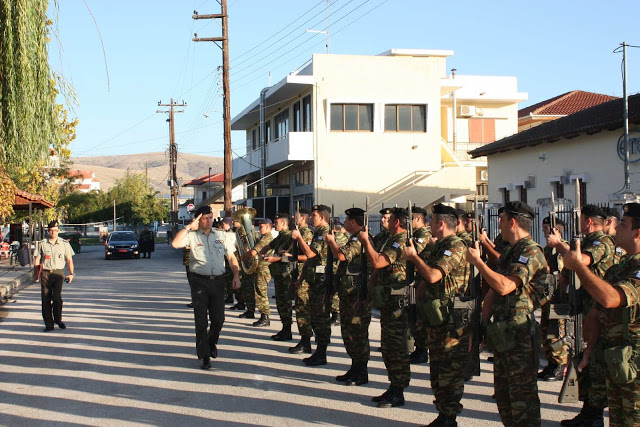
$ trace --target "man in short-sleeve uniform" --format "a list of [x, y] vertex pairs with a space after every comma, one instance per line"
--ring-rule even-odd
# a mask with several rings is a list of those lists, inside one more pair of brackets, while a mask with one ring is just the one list
[[[36, 279], [42, 265], [40, 274], [42, 307], [42, 314], [45, 325], [45, 333], [54, 329], [54, 323], [58, 325], [60, 329], [67, 329], [62, 319], [62, 309], [63, 301], [61, 295], [63, 284], [65, 280], [69, 283], [74, 279], [74, 266], [72, 258], [74, 253], [68, 241], [59, 237], [59, 224], [57, 220], [48, 223], [49, 238], [39, 242], [34, 262], [36, 273]], [[65, 263], [69, 269], [69, 275], [64, 275]]]
[[537, 382], [539, 343], [537, 339], [533, 297], [537, 290], [545, 286], [547, 271], [547, 266], [542, 249], [529, 235], [535, 213], [527, 204], [517, 201], [507, 203], [500, 217], [500, 227], [502, 236], [509, 244], [509, 248], [500, 256], [495, 271], [490, 269], [481, 258], [478, 243], [468, 249], [467, 258], [478, 270], [490, 288], [483, 302], [493, 309], [493, 320], [487, 327], [487, 343], [494, 348], [494, 380], [495, 396], [500, 416], [504, 425], [540, 425], [541, 419]]
[[[206, 205], [195, 211], [196, 217], [188, 226], [178, 232], [170, 244], [175, 248], [190, 247], [190, 259], [189, 263], [191, 292], [194, 312], [196, 335], [196, 346], [198, 358], [202, 360], [202, 369], [211, 369], [210, 358], [217, 358], [217, 344], [224, 321], [225, 284], [223, 277], [225, 270], [225, 256], [230, 264], [233, 274], [233, 290], [240, 287], [238, 262], [234, 254], [235, 248], [231, 239], [227, 239], [225, 231], [212, 229], [213, 217], [210, 206]], [[207, 333], [208, 317], [212, 323]]]

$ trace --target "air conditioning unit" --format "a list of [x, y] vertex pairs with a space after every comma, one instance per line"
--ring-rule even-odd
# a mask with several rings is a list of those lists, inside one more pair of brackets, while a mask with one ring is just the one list
[[476, 108], [475, 106], [461, 105], [459, 108], [459, 117], [472, 117], [476, 115]]

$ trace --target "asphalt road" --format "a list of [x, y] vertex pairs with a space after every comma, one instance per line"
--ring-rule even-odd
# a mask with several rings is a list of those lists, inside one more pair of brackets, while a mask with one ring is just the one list
[[[0, 307], [4, 315], [0, 321], [0, 425], [28, 425], [209, 425], [213, 422], [253, 425], [292, 425], [315, 424], [354, 425], [428, 424], [437, 416], [430, 387], [428, 365], [412, 365], [412, 385], [405, 391], [406, 405], [400, 408], [376, 409], [370, 400], [389, 386], [380, 352], [374, 351], [370, 365], [370, 383], [361, 387], [347, 387], [336, 382], [334, 377], [345, 372], [350, 363], [341, 342], [339, 327], [334, 327], [327, 366], [312, 369], [302, 365], [302, 357], [287, 353], [290, 342], [278, 343], [268, 337], [281, 328], [273, 301], [271, 328], [252, 328], [250, 320], [237, 318], [238, 312], [228, 310], [219, 346], [219, 358], [212, 361], [213, 369], [203, 372], [195, 355], [193, 313], [185, 305], [190, 299], [180, 252], [158, 244], [152, 259], [105, 261], [102, 247], [86, 247], [75, 257], [77, 278], [64, 289], [64, 319], [68, 329], [44, 333], [40, 309], [39, 286], [31, 286], [15, 296], [16, 302]], [[482, 375], [466, 384], [463, 404], [465, 408], [458, 420], [461, 426], [500, 425], [494, 400], [492, 366], [483, 354]], [[543, 425], [551, 425], [578, 412], [577, 405], [561, 405], [556, 402], [560, 383], [540, 383]], [[371, 326], [372, 349], [379, 348], [380, 324], [375, 318]]]

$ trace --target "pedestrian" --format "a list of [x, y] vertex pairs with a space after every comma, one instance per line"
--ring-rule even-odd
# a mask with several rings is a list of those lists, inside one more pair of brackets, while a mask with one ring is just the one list
[[[61, 329], [66, 329], [66, 325], [62, 320], [62, 310], [63, 302], [61, 294], [64, 282], [71, 283], [75, 276], [75, 268], [72, 258], [75, 254], [68, 241], [59, 237], [59, 222], [55, 220], [48, 224], [49, 237], [38, 242], [34, 264], [35, 280], [40, 280], [41, 286], [42, 314], [45, 325], [44, 333], [54, 330], [54, 322]], [[69, 274], [64, 276], [65, 265], [68, 266]]]
[[[225, 270], [225, 256], [230, 265], [233, 273], [233, 289], [240, 287], [238, 262], [234, 254], [235, 248], [222, 231], [212, 229], [213, 217], [210, 205], [204, 205], [194, 212], [195, 219], [186, 227], [177, 233], [171, 244], [174, 249], [182, 248], [188, 245], [190, 249], [189, 269], [190, 273], [189, 282], [194, 310], [197, 357], [202, 360], [201, 369], [211, 369], [210, 358], [216, 358], [218, 354], [217, 346], [220, 333], [225, 319], [224, 312], [225, 286], [223, 277]], [[208, 319], [212, 320], [208, 331]]]
[[140, 235], [139, 239], [139, 251], [143, 254], [143, 258], [151, 258], [151, 253], [154, 252], [155, 243], [155, 239], [153, 231], [152, 232], [146, 224], [143, 230]]

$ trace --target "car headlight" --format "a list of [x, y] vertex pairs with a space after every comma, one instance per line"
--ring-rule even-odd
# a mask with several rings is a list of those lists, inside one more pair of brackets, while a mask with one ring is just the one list
[[108, 245], [107, 248], [110, 249], [114, 249], [114, 246], [110, 245]]
[[133, 249], [135, 249], [139, 247], [137, 246], [139, 245], [135, 244], [130, 247]]

